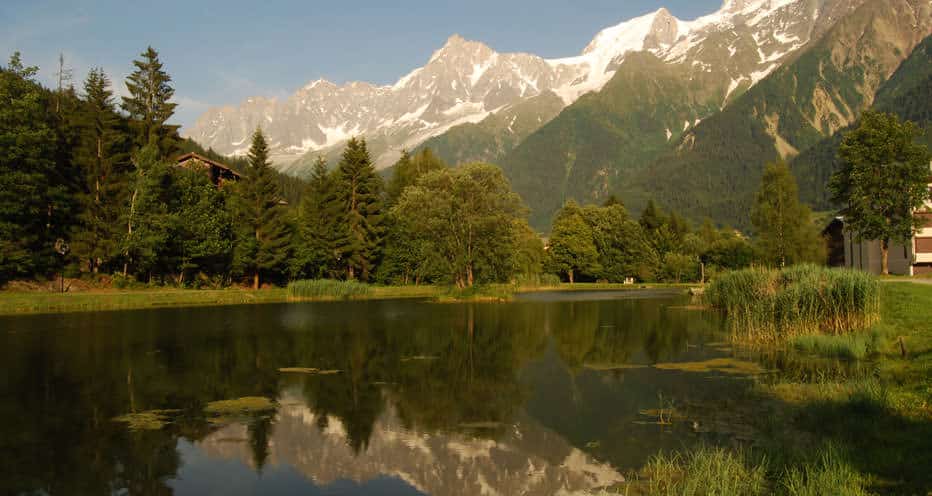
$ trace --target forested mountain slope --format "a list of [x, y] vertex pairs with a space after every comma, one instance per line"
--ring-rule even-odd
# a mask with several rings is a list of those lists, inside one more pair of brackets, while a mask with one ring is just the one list
[[[923, 41], [876, 94], [873, 110], [896, 113], [901, 119], [913, 121], [923, 128], [923, 135], [920, 139], [927, 145], [932, 146], [932, 35]], [[829, 192], [824, 187], [831, 175], [840, 165], [837, 160], [837, 151], [844, 132], [858, 124], [854, 123], [848, 128], [826, 138], [802, 153], [791, 162], [792, 169], [799, 180], [802, 199], [817, 209], [824, 210], [832, 209]]]
[[[669, 207], [695, 218], [710, 217], [720, 222], [747, 227], [747, 214], [765, 164], [781, 157], [791, 159], [854, 122], [865, 109], [870, 108], [881, 85], [889, 79], [918, 43], [932, 32], [932, 5], [926, 0], [869, 0], [830, 30], [822, 39], [739, 98], [722, 112], [709, 118], [683, 136], [675, 148], [657, 159], [633, 181], [621, 187], [622, 197], [636, 199], [648, 194]], [[823, 195], [824, 184], [809, 178], [810, 195]]]

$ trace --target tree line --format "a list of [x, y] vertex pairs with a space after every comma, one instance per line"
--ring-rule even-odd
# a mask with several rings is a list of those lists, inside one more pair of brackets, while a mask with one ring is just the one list
[[[754, 228], [754, 239], [708, 221], [696, 228], [675, 212], [666, 213], [651, 201], [637, 219], [614, 196], [601, 206], [566, 203], [555, 215], [548, 244], [527, 225], [528, 210], [498, 166], [479, 163], [449, 167], [427, 147], [413, 155], [403, 151], [387, 182], [374, 168], [365, 139], [352, 138], [333, 167], [319, 157], [307, 180], [285, 177], [272, 168], [268, 142], [257, 127], [247, 157], [228, 159], [178, 136], [178, 127], [168, 123], [175, 109], [171, 79], [151, 46], [133, 63], [135, 69], [125, 82], [128, 95], [117, 105], [109, 77], [100, 69], [91, 69], [79, 91], [67, 84], [48, 90], [36, 81], [37, 68], [25, 66], [17, 52], [0, 72], [0, 285], [14, 279], [44, 278], [60, 272], [109, 275], [120, 284], [143, 283], [207, 286], [282, 284], [295, 279], [333, 278], [390, 284], [448, 284], [460, 287], [519, 280], [539, 281], [544, 273], [560, 274], [566, 281], [699, 281], [720, 271], [760, 264], [775, 266], [825, 261], [825, 244], [808, 208], [799, 201], [798, 187], [789, 168], [783, 162], [767, 165], [749, 218]], [[861, 236], [897, 241], [919, 227], [910, 213], [928, 198], [928, 151], [909, 147], [917, 131], [891, 118], [867, 114], [861, 129], [848, 135], [840, 155], [846, 165], [831, 184], [853, 227]], [[177, 167], [174, 158], [188, 150], [229, 163], [243, 178], [218, 188], [203, 171]], [[878, 160], [893, 164], [883, 184], [872, 186], [866, 179]], [[899, 147], [880, 153], [870, 141], [880, 132]], [[884, 213], [871, 213], [873, 206], [886, 197], [894, 200]], [[896, 172], [899, 163], [908, 163], [909, 174]], [[907, 189], [909, 201], [895, 201]]]
[[255, 287], [301, 278], [335, 278], [392, 283], [447, 283], [461, 286], [509, 280], [522, 271], [539, 273], [544, 248], [526, 222], [527, 211], [498, 168], [484, 163], [449, 168], [429, 150], [401, 156], [387, 185], [374, 167], [364, 139], [351, 139], [334, 168], [319, 158], [307, 181], [285, 178], [272, 167], [265, 135], [257, 128], [247, 158], [229, 160], [243, 178], [218, 188], [203, 171], [177, 167], [174, 160], [182, 151], [196, 151], [215, 159], [227, 160], [178, 136], [178, 127], [168, 123], [175, 109], [171, 79], [151, 46], [133, 63], [135, 69], [125, 82], [128, 95], [117, 104], [108, 76], [100, 69], [91, 69], [80, 91], [65, 83], [56, 90], [43, 88], [36, 80], [37, 68], [25, 66], [17, 52], [0, 71], [0, 220], [0, 285], [13, 279], [44, 278], [59, 272], [112, 275], [117, 281], [194, 286], [248, 283]]

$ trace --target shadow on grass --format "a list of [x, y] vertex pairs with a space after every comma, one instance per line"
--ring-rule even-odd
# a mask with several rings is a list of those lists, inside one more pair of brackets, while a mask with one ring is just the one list
[[817, 440], [830, 442], [844, 450], [850, 464], [861, 472], [875, 477], [872, 490], [884, 493], [909, 494], [925, 494], [932, 490], [932, 424], [927, 417], [918, 415], [914, 418], [905, 416], [891, 405], [891, 398], [884, 388], [876, 383], [862, 384], [846, 398], [834, 400], [825, 399], [815, 400], [798, 408], [793, 419], [793, 426], [810, 434]]

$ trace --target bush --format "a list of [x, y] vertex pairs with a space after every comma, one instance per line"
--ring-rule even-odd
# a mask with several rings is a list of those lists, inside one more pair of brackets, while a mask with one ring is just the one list
[[726, 314], [728, 324], [737, 335], [753, 341], [782, 341], [801, 335], [822, 333], [838, 335], [866, 328], [880, 319], [880, 286], [876, 278], [859, 271], [826, 268], [814, 265], [799, 265], [782, 270], [754, 268], [723, 274], [712, 282], [705, 294], [709, 304]]
[[302, 280], [293, 282], [288, 285], [287, 290], [288, 296], [292, 298], [303, 299], [349, 299], [366, 296], [370, 293], [371, 287], [367, 284], [356, 281], [343, 281], [323, 279], [321, 280]]

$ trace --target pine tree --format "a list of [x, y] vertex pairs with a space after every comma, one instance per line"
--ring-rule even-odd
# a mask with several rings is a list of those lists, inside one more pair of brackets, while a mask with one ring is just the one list
[[236, 263], [244, 271], [252, 276], [254, 289], [259, 289], [264, 275], [270, 276], [279, 275], [284, 272], [291, 240], [291, 231], [287, 218], [287, 212], [282, 204], [282, 197], [275, 174], [269, 159], [269, 148], [261, 129], [257, 129], [253, 136], [251, 147], [248, 153], [249, 167], [244, 178], [238, 186], [242, 224], [245, 228], [238, 237], [235, 252]]
[[365, 140], [351, 138], [345, 149], [337, 173], [338, 189], [345, 213], [346, 238], [338, 249], [348, 279], [356, 279], [367, 280], [373, 271], [380, 252], [383, 232], [382, 225], [382, 181], [372, 165]]
[[75, 159], [82, 171], [83, 181], [80, 197], [81, 209], [78, 229], [75, 234], [72, 249], [89, 271], [96, 272], [119, 255], [119, 246], [124, 232], [121, 219], [125, 212], [123, 205], [126, 200], [127, 174], [126, 134], [119, 116], [116, 112], [109, 80], [102, 69], [96, 68], [90, 71], [84, 85], [85, 97], [79, 117], [80, 140], [76, 148]]
[[177, 133], [178, 126], [165, 124], [173, 114], [177, 104], [169, 102], [175, 92], [170, 84], [172, 79], [164, 70], [157, 52], [151, 47], [141, 54], [142, 59], [133, 62], [136, 69], [125, 81], [130, 96], [123, 98], [122, 108], [128, 113], [133, 122], [136, 133], [136, 145], [141, 147], [151, 143], [157, 147], [161, 157], [168, 157], [176, 149], [178, 140]]
[[24, 66], [17, 52], [11, 58], [8, 66], [0, 69], [0, 285], [12, 278], [30, 275], [46, 269], [57, 232], [52, 224], [53, 206], [50, 200], [56, 174], [56, 156], [58, 152], [58, 141], [55, 128], [47, 110], [47, 102], [41, 87], [34, 81], [38, 68]]

